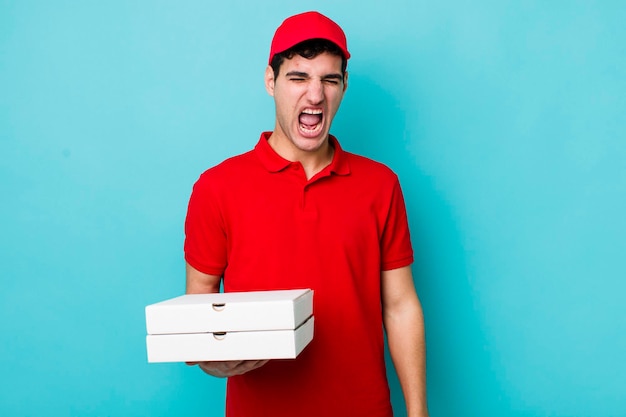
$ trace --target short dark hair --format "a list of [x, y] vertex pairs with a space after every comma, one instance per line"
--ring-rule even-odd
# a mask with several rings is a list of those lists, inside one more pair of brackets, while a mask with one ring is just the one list
[[342, 75], [345, 75], [347, 65], [347, 61], [340, 48], [332, 42], [325, 39], [311, 39], [299, 43], [283, 52], [275, 54], [270, 63], [274, 73], [274, 77], [278, 76], [280, 67], [285, 60], [293, 58], [296, 54], [308, 59], [314, 58], [323, 53], [329, 53], [338, 56], [342, 58], [342, 65], [341, 69]]

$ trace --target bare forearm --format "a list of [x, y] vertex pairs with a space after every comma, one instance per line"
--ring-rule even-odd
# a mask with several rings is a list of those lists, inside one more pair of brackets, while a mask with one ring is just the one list
[[408, 417], [428, 417], [426, 393], [426, 379], [425, 342], [423, 316], [419, 300], [411, 306], [407, 306], [403, 309], [396, 312], [389, 312], [385, 316], [385, 325], [388, 337], [389, 350], [404, 394]]
[[186, 264], [186, 294], [193, 294], [214, 293], [219, 292], [220, 288], [221, 277], [218, 276], [205, 274], [199, 271], [188, 264]]
[[[187, 365], [197, 365], [207, 374], [217, 377], [228, 377], [242, 374], [251, 371], [260, 367], [267, 363], [267, 360], [245, 360], [241, 361], [218, 361], [196, 362], [188, 362]], [[220, 289], [221, 277], [216, 275], [211, 275], [203, 273], [199, 271], [187, 263], [186, 266], [186, 294], [193, 294], [217, 293]]]
[[408, 265], [407, 267], [382, 272], [382, 283], [383, 319], [391, 355], [403, 392], [409, 417], [428, 417], [426, 395], [425, 334], [422, 308], [414, 287], [411, 269]]

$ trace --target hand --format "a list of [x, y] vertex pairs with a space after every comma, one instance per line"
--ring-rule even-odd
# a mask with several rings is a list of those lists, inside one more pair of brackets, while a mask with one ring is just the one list
[[241, 361], [218, 361], [196, 362], [187, 362], [188, 365], [198, 365], [206, 373], [213, 376], [222, 378], [227, 377], [244, 374], [245, 373], [258, 368], [266, 364], [269, 360], [243, 360]]

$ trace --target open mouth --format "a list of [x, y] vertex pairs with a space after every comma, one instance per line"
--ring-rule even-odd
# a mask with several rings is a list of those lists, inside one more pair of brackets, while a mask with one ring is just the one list
[[301, 130], [306, 134], [315, 134], [322, 128], [323, 112], [321, 109], [305, 109], [299, 116], [299, 125]]

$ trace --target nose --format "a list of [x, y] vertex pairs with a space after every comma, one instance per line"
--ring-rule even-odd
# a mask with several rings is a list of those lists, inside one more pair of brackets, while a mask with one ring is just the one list
[[322, 81], [318, 79], [311, 79], [308, 85], [307, 93], [307, 97], [312, 104], [320, 104], [324, 99], [324, 87]]

